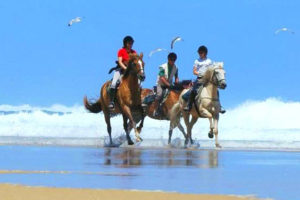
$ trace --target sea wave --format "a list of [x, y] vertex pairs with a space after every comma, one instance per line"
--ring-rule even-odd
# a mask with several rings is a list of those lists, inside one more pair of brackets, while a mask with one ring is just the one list
[[[98, 142], [106, 139], [107, 135], [106, 128], [106, 124], [102, 113], [98, 114], [93, 114], [86, 111], [83, 106], [77, 105], [70, 107], [58, 104], [48, 107], [39, 107], [27, 105], [16, 106], [10, 105], [0, 105], [0, 143], [10, 137], [10, 143], [18, 142], [18, 138], [36, 138], [34, 142], [45, 140], [45, 138], [53, 138], [56, 142], [60, 137], [62, 145], [68, 138], [76, 138], [72, 143], [81, 145], [85, 139], [90, 144], [96, 144], [93, 139], [98, 138]], [[269, 142], [273, 146], [277, 145], [283, 148], [298, 148], [300, 140], [300, 123], [298, 116], [300, 112], [300, 102], [286, 102], [276, 98], [269, 98], [262, 101], [247, 101], [233, 108], [227, 110], [226, 114], [220, 116], [219, 125], [219, 140], [231, 145], [238, 146], [237, 141], [241, 145], [255, 146], [255, 144], [262, 144], [262, 146]], [[169, 123], [166, 121], [162, 121], [146, 118], [143, 130], [141, 136], [152, 141], [165, 141], [168, 137]], [[201, 142], [208, 140], [207, 134], [209, 129], [209, 123], [207, 119], [199, 119], [195, 125], [193, 131], [193, 138]], [[111, 119], [112, 127], [112, 134], [115, 138], [122, 137], [124, 134], [121, 115]], [[175, 129], [172, 137], [182, 140], [183, 136], [179, 130]], [[162, 145], [166, 142], [156, 142], [157, 145]], [[208, 146], [213, 144], [213, 139], [212, 142], [207, 142]]]

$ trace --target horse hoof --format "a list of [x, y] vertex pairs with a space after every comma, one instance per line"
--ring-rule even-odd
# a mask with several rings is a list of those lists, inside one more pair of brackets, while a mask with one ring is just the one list
[[217, 149], [218, 148], [222, 148], [222, 146], [220, 144], [216, 144]]
[[129, 142], [128, 140], [128, 145], [133, 145], [134, 143], [130, 140]]
[[214, 134], [211, 132], [209, 132], [208, 135], [208, 137], [212, 139], [213, 137], [214, 139]]

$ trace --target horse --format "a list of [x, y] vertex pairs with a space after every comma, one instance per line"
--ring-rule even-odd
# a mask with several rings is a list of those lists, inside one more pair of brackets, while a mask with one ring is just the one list
[[130, 59], [127, 66], [116, 94], [116, 105], [114, 110], [110, 110], [108, 106], [110, 101], [110, 98], [108, 92], [109, 86], [110, 88], [111, 81], [108, 81], [101, 86], [100, 97], [95, 103], [90, 103], [85, 95], [84, 100], [84, 105], [86, 109], [93, 113], [98, 113], [103, 111], [104, 115], [111, 146], [113, 145], [111, 134], [111, 127], [110, 118], [118, 114], [122, 114], [123, 120], [123, 125], [126, 135], [128, 145], [132, 145], [134, 144], [129, 135], [131, 128], [134, 128], [135, 131], [136, 141], [140, 141], [143, 139], [139, 136], [141, 129], [136, 129], [136, 122], [141, 120], [143, 117], [143, 110], [141, 106], [141, 91], [139, 82], [144, 81], [145, 77], [144, 70], [143, 54], [141, 53], [139, 56], [135, 54], [130, 55]]
[[[156, 108], [154, 102], [151, 102], [148, 106], [144, 108], [145, 117], [147, 116], [153, 119], [160, 120], [165, 120], [169, 121], [170, 119], [170, 112], [174, 104], [178, 102], [180, 94], [191, 82], [190, 80], [184, 80], [186, 81], [181, 81], [180, 83], [175, 85], [172, 89], [166, 89], [169, 91], [165, 91], [168, 93], [166, 98], [164, 99], [162, 107], [162, 115], [160, 116], [154, 116], [154, 112]], [[169, 133], [168, 144], [170, 144], [173, 131], [174, 128], [178, 127], [179, 129], [182, 133], [185, 138], [187, 137], [186, 133], [183, 127], [180, 122], [180, 120], [176, 121], [178, 122], [172, 124], [173, 127], [171, 129], [171, 125], [170, 123]], [[142, 89], [141, 98], [143, 103], [145, 100], [145, 98], [152, 97], [153, 101], [155, 97], [154, 91], [146, 88], [147, 89]], [[143, 118], [138, 128], [140, 129], [143, 127], [144, 119], [144, 118]]]
[[[222, 148], [218, 141], [218, 127], [219, 113], [221, 108], [219, 98], [218, 92], [218, 88], [223, 89], [227, 87], [225, 76], [225, 72], [222, 62], [216, 62], [208, 68], [204, 75], [203, 79], [204, 81], [203, 85], [203, 89], [199, 88], [197, 95], [194, 102], [193, 101], [193, 106], [190, 112], [183, 111], [183, 109], [187, 102], [184, 101], [182, 97], [188, 90], [188, 89], [182, 91], [180, 95], [179, 101], [174, 105], [171, 111], [171, 124], [176, 122], [182, 113], [187, 129], [187, 137], [185, 141], [185, 147], [189, 141], [193, 145], [192, 134], [192, 129], [194, 125], [197, 121], [199, 117], [202, 118], [208, 118], [210, 123], [210, 130], [208, 135], [211, 139], [215, 134], [215, 147]], [[189, 120], [191, 115], [193, 117]]]

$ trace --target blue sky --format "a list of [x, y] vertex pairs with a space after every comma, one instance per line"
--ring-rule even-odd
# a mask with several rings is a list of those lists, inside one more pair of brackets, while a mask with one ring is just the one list
[[[181, 1], [177, 0], [155, 1], [79, 1], [39, 0], [13, 1], [0, 1], [1, 30], [0, 35], [0, 67], [1, 71], [0, 88], [0, 104], [20, 105], [25, 104], [46, 106], [54, 104], [63, 104], [69, 106], [76, 104], [81, 104], [83, 96], [98, 97], [100, 88], [104, 82], [113, 76], [107, 73], [110, 68], [114, 66], [118, 49], [122, 46], [122, 38], [128, 34], [135, 38], [134, 49], [145, 54], [146, 80], [142, 86], [150, 88], [155, 84], [158, 66], [166, 60], [167, 52], [158, 53], [149, 58], [147, 53], [156, 48], [170, 48], [170, 41], [176, 36], [181, 36], [185, 41], [176, 43], [174, 50], [178, 56], [177, 64], [179, 68], [179, 79], [193, 79], [192, 70], [193, 62], [198, 57], [196, 50], [201, 45], [206, 45], [209, 50], [208, 56], [215, 61], [224, 61], [228, 86], [221, 94], [222, 103], [226, 107], [233, 107], [247, 100], [261, 100], [271, 97], [277, 97], [289, 101], [300, 101], [299, 75], [300, 59], [300, 15], [299, 11], [300, 2], [296, 0], [285, 1], [281, 0], [231, 0], [227, 1], [205, 0], [197, 0]], [[78, 16], [84, 17], [83, 21], [70, 27], [67, 26], [68, 21]], [[285, 27], [295, 30], [295, 35], [285, 32], [275, 35], [275, 30]]]

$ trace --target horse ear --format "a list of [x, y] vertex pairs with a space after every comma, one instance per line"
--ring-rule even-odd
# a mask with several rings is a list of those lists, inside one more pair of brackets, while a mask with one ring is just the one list
[[142, 60], [143, 58], [143, 53], [141, 52], [139, 56]]
[[223, 68], [224, 62], [219, 62], [219, 66], [222, 68]]

